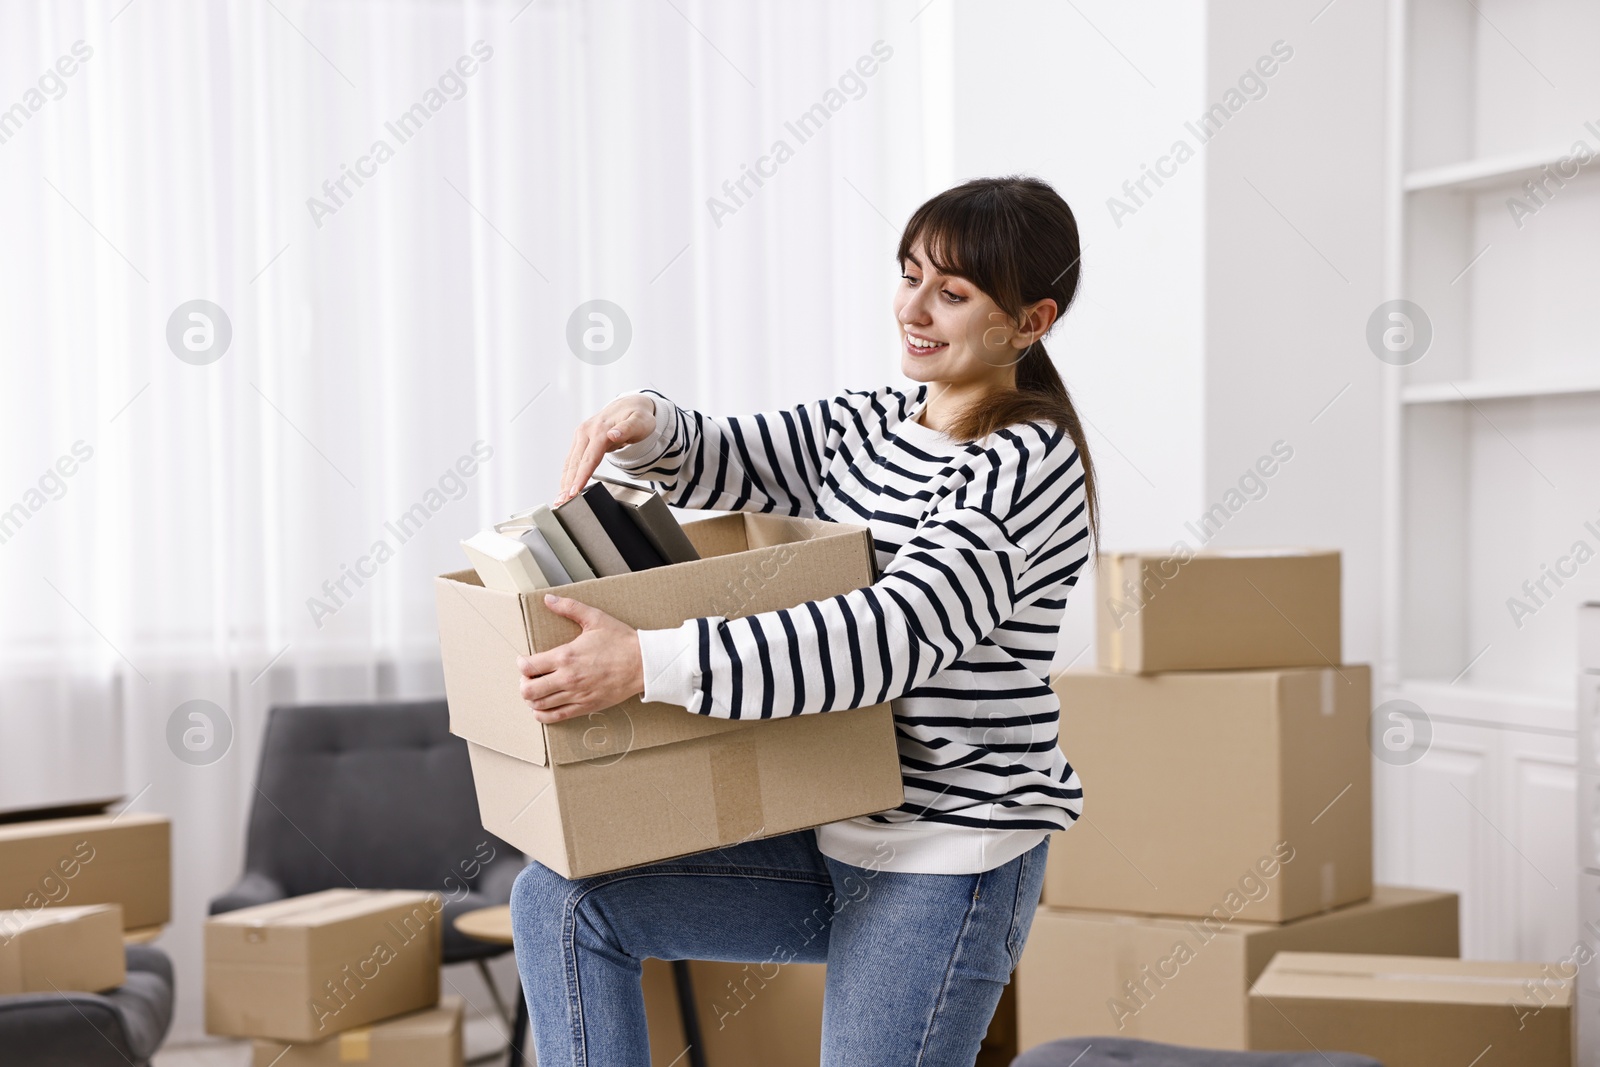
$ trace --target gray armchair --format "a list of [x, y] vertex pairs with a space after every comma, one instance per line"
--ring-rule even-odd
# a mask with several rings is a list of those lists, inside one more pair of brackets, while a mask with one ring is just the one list
[[467, 911], [509, 902], [512, 884], [526, 862], [522, 854], [481, 827], [466, 743], [448, 732], [448, 706], [442, 701], [273, 707], [269, 715], [247, 834], [244, 874], [237, 883], [210, 903], [211, 915], [331, 888], [409, 889], [435, 891], [444, 897], [442, 951], [444, 963], [477, 962], [498, 1003], [500, 996], [483, 962], [511, 948], [477, 941], [455, 931], [454, 918]]
[[1110, 1037], [1088, 1037], [1057, 1040], [1033, 1048], [1014, 1059], [1010, 1067], [1384, 1067], [1381, 1063], [1366, 1056], [1345, 1052], [1242, 1052], [1192, 1048], [1140, 1040]]
[[126, 947], [127, 978], [122, 986], [106, 993], [43, 993], [0, 996], [0, 1062], [41, 1067], [147, 1067], [167, 1034], [173, 1018], [174, 986], [172, 965], [161, 949], [137, 945]]

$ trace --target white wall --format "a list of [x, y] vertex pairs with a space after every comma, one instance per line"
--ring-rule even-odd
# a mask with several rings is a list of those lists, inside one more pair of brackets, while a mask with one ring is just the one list
[[[1204, 22], [1199, 4], [1171, 0], [1138, 8], [1097, 0], [1068, 5], [1041, 0], [963, 1], [954, 4], [956, 50], [954, 76], [955, 180], [1024, 171], [1051, 183], [1074, 209], [1083, 243], [1083, 280], [1076, 303], [1046, 342], [1086, 422], [1100, 479], [1104, 545], [1115, 548], [1169, 546], [1183, 534], [1183, 521], [1198, 513], [1203, 495], [1203, 234], [1206, 176], [1198, 157], [1119, 225], [1106, 203], [1183, 133], [1182, 122], [1199, 110], [1204, 72]], [[1085, 583], [1068, 606], [1057, 664], [1072, 661], [1093, 639], [1093, 584]], [[1078, 662], [1093, 662], [1092, 648]]]
[[1344, 661], [1375, 664], [1378, 651], [1381, 503], [1381, 364], [1364, 343], [1365, 323], [1382, 294], [1385, 7], [1379, 3], [1220, 1], [1208, 4], [1206, 102], [1218, 102], [1277, 40], [1293, 53], [1265, 83], [1265, 94], [1245, 104], [1206, 147], [1204, 484], [1206, 507], [1220, 500], [1278, 439], [1293, 449], [1293, 456], [1266, 484], [1266, 495], [1241, 507], [1214, 538], [1218, 547], [1290, 543], [1338, 547], [1343, 553]]

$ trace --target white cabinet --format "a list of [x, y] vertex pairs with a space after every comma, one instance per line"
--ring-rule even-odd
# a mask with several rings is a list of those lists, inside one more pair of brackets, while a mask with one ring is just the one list
[[1479, 959], [1558, 960], [1569, 954], [1575, 941], [1580, 893], [1573, 856], [1579, 778], [1573, 738], [1564, 735], [1434, 718], [1428, 754], [1408, 766], [1377, 765], [1380, 882], [1455, 890], [1461, 894], [1462, 955]]
[[[1600, 742], [1600, 659], [1600, 603], [1589, 603], [1580, 610], [1579, 625], [1578, 725], [1580, 758], [1578, 796], [1578, 861], [1581, 868], [1578, 937], [1589, 950], [1600, 955]], [[1600, 959], [1579, 969], [1579, 1029], [1580, 1063], [1585, 1067], [1600, 1067]]]

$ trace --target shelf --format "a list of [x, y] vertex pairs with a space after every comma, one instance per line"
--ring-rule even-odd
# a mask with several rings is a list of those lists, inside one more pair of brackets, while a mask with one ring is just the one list
[[[1571, 155], [1570, 149], [1555, 152], [1523, 153], [1467, 161], [1409, 172], [1404, 177], [1404, 189], [1408, 192], [1433, 191], [1474, 191], [1517, 184], [1537, 174], [1546, 166], [1553, 166]], [[1592, 160], [1588, 166], [1579, 168], [1571, 177], [1554, 172], [1564, 180], [1570, 181], [1596, 168]]]
[[1600, 377], [1581, 379], [1509, 379], [1476, 381], [1470, 380], [1408, 384], [1401, 389], [1401, 402], [1408, 405], [1419, 404], [1458, 403], [1483, 400], [1487, 401], [1600, 394]]

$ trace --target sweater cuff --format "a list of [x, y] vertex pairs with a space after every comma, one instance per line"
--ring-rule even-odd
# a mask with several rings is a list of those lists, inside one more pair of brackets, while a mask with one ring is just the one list
[[645, 466], [659, 457], [665, 450], [665, 443], [669, 436], [676, 411], [671, 402], [660, 396], [638, 392], [630, 392], [618, 396], [646, 395], [653, 402], [655, 413], [655, 427], [644, 439], [624, 445], [608, 453], [608, 458], [618, 467], [629, 469]]
[[697, 701], [698, 666], [696, 653], [698, 642], [698, 619], [690, 619], [675, 628], [637, 631], [643, 664], [644, 684], [643, 701], [649, 703], [667, 703], [690, 709]]

